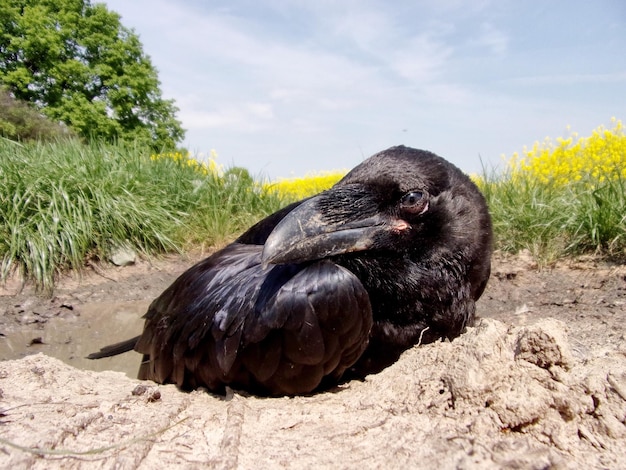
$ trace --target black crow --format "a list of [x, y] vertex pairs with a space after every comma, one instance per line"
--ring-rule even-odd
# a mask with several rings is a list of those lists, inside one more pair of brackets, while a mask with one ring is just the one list
[[397, 360], [403, 351], [416, 344], [457, 337], [474, 320], [475, 302], [481, 295], [489, 278], [492, 247], [492, 227], [485, 200], [473, 182], [455, 166], [431, 152], [399, 146], [378, 153], [356, 167], [331, 189], [282, 209], [253, 226], [231, 244], [186, 271], [149, 306], [142, 335], [94, 353], [91, 358], [103, 357], [134, 349], [144, 355], [138, 378], [175, 384], [184, 389], [203, 387], [222, 394], [226, 386], [266, 395], [304, 394], [325, 388], [348, 378], [360, 378], [383, 369]]

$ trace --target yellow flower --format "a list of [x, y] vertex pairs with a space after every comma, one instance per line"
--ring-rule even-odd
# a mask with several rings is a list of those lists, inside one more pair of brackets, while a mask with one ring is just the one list
[[314, 174], [310, 174], [300, 178], [283, 178], [262, 186], [265, 191], [278, 193], [281, 197], [292, 200], [298, 200], [318, 193], [328, 189], [341, 179], [347, 172], [345, 169], [340, 171], [322, 172]]
[[577, 133], [572, 132], [568, 138], [557, 138], [556, 143], [547, 137], [541, 145], [537, 141], [531, 149], [524, 148], [522, 159], [515, 153], [509, 160], [509, 166], [513, 177], [527, 177], [540, 183], [561, 186], [573, 181], [585, 180], [592, 184], [623, 177], [626, 172], [626, 138], [621, 121], [612, 117], [613, 128], [607, 129], [601, 126], [593, 131], [590, 137], [579, 137]]
[[150, 156], [151, 160], [156, 161], [162, 159], [168, 159], [192, 169], [200, 175], [205, 176], [210, 175], [219, 176], [223, 176], [223, 165], [217, 164], [217, 153], [213, 148], [208, 159], [204, 161], [202, 153], [193, 156], [188, 152], [184, 154], [180, 152], [171, 152], [160, 154], [154, 154]]

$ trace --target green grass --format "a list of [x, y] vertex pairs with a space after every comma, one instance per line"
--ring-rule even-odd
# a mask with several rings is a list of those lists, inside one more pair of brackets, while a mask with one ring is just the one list
[[19, 144], [0, 138], [0, 280], [4, 280], [15, 271], [43, 290], [51, 291], [58, 271], [69, 269], [80, 269], [88, 259], [105, 259], [114, 246], [128, 245], [147, 255], [177, 250], [189, 243], [217, 244], [269, 213], [279, 208], [282, 203], [277, 197], [263, 195], [252, 183], [252, 179], [234, 171], [222, 178], [198, 173], [192, 167], [170, 159], [151, 159], [148, 150], [130, 147], [95, 144], [87, 146], [77, 142]]
[[485, 176], [480, 186], [487, 200], [492, 217], [497, 249], [506, 252], [515, 253], [521, 250], [528, 250], [542, 264], [549, 264], [564, 257], [591, 254], [622, 260], [626, 255], [626, 182], [621, 178], [598, 180], [591, 177], [558, 185], [538, 181], [532, 174], [513, 174], [504, 172]]
[[[15, 272], [45, 291], [51, 292], [58, 273], [69, 269], [80, 270], [88, 260], [106, 259], [115, 246], [128, 245], [145, 255], [215, 246], [228, 242], [258, 220], [296, 198], [266, 189], [273, 186], [254, 180], [244, 168], [230, 168], [222, 174], [205, 168], [188, 158], [154, 157], [144, 148], [98, 144], [85, 145], [74, 141], [21, 144], [0, 138], [0, 282]], [[576, 178], [566, 183], [537, 178], [533, 171], [509, 169], [484, 175], [478, 181], [492, 212], [497, 250], [514, 253], [526, 248], [544, 265], [563, 257], [591, 253], [622, 260], [626, 258], [626, 180], [619, 171], [604, 175]]]
[[185, 223], [185, 230], [180, 233], [179, 240], [185, 248], [200, 246], [205, 247], [220, 245], [231, 240], [262, 218], [276, 211], [291, 201], [276, 193], [270, 193], [263, 189], [249, 174], [245, 169], [236, 167], [226, 170], [223, 175], [211, 174], [198, 178], [193, 178], [193, 208]]
[[593, 253], [618, 259], [626, 259], [626, 133], [621, 120], [611, 118], [612, 127], [598, 126], [589, 137], [580, 137], [575, 131], [565, 138], [547, 139], [542, 143], [537, 142], [529, 149], [525, 147], [522, 155], [513, 154], [505, 171], [484, 178], [483, 189], [489, 201], [500, 249], [513, 252], [528, 248], [539, 261], [550, 262], [565, 256]]

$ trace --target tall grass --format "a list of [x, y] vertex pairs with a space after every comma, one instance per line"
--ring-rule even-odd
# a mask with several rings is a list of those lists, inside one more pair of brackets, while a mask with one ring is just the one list
[[[290, 202], [326, 189], [342, 176], [340, 172], [270, 183], [255, 181], [244, 168], [223, 169], [211, 162], [206, 164], [182, 154], [150, 155], [146, 149], [126, 145], [84, 144], [73, 142], [19, 144], [0, 137], [0, 282], [16, 271], [43, 290], [52, 290], [57, 272], [67, 269], [80, 269], [88, 259], [105, 259], [117, 247], [127, 245], [146, 254], [219, 245], [230, 240], [261, 218]], [[510, 252], [529, 249], [539, 261], [549, 263], [564, 256], [597, 253], [621, 259], [626, 258], [626, 137], [620, 121], [615, 121], [612, 129], [599, 128], [588, 138], [569, 138], [535, 145], [521, 157], [513, 155], [504, 171], [485, 173], [477, 182], [485, 195], [491, 211], [498, 250]]]
[[193, 192], [194, 200], [192, 213], [186, 220], [185, 231], [181, 233], [179, 238], [184, 248], [199, 246], [203, 247], [220, 245], [232, 239], [262, 218], [276, 211], [292, 200], [280, 194], [266, 191], [263, 186], [251, 177], [246, 169], [234, 167], [226, 170], [223, 174], [209, 172], [202, 178], [193, 178], [194, 188]]
[[612, 129], [598, 128], [588, 137], [578, 138], [575, 134], [566, 139], [557, 139], [556, 143], [548, 140], [525, 151], [523, 159], [515, 155], [509, 160], [507, 170], [484, 175], [479, 184], [489, 203], [499, 250], [511, 252], [527, 249], [541, 262], [548, 263], [565, 256], [593, 253], [620, 259], [626, 259], [626, 136], [620, 121], [615, 120]]
[[279, 197], [266, 197], [252, 187], [250, 178], [241, 178], [235, 173], [224, 179], [212, 173], [203, 174], [194, 167], [173, 159], [154, 159], [143, 149], [130, 146], [86, 145], [76, 142], [21, 144], [0, 138], [0, 281], [15, 271], [41, 288], [50, 291], [54, 284], [55, 274], [62, 269], [80, 269], [88, 258], [106, 258], [115, 247], [127, 245], [147, 254], [179, 249], [186, 241], [216, 243], [279, 207], [281, 203]]
[[517, 252], [524, 249], [529, 250], [541, 263], [550, 263], [562, 257], [590, 253], [621, 259], [626, 258], [626, 185], [624, 180], [618, 179], [590, 186], [574, 182], [556, 189], [541, 184], [530, 178], [511, 180], [498, 177], [481, 185], [488, 202], [493, 221], [497, 248], [506, 252]]

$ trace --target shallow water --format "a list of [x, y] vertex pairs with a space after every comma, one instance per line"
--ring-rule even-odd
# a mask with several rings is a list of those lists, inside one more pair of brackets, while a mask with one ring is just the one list
[[141, 333], [144, 322], [142, 318], [151, 301], [128, 301], [124, 302], [90, 303], [81, 305], [79, 309], [61, 317], [50, 318], [44, 323], [33, 323], [22, 325], [4, 333], [0, 340], [0, 360], [16, 359], [32, 354], [42, 352], [77, 368], [97, 371], [108, 370], [120, 371], [132, 378], [136, 377], [141, 358], [140, 354], [132, 351], [115, 357], [96, 360], [85, 359], [89, 353], [97, 351], [102, 347], [133, 337]]

